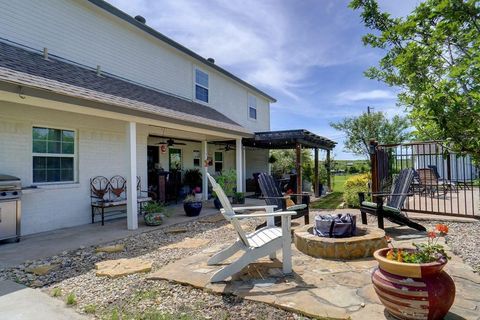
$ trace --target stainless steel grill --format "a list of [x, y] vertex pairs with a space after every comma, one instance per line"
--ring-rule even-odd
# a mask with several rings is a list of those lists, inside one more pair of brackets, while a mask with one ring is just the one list
[[22, 192], [21, 189], [21, 179], [13, 176], [0, 174], [0, 240], [14, 239], [18, 241], [20, 237], [21, 202], [20, 200]]

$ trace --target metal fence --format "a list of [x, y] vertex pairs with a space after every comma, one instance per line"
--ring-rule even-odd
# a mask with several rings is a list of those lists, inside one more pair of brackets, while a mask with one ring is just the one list
[[377, 169], [372, 171], [372, 182], [375, 189], [379, 191], [388, 191], [393, 180], [400, 170], [407, 168], [415, 168], [415, 177], [411, 189], [413, 196], [409, 197], [404, 206], [406, 211], [444, 215], [465, 216], [480, 218], [480, 190], [479, 186], [480, 170], [473, 162], [469, 155], [459, 155], [451, 152], [444, 142], [438, 141], [418, 142], [389, 145], [376, 145], [375, 150], [372, 154], [372, 165]]

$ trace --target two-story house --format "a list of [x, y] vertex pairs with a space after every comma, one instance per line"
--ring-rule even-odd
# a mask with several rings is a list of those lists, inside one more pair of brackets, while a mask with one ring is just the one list
[[[255, 132], [268, 132], [270, 128], [270, 105], [275, 99], [215, 64], [214, 59], [204, 58], [148, 26], [144, 18], [130, 16], [102, 0], [28, 0], [16, 1], [0, 0], [0, 173], [20, 177], [23, 187], [35, 186], [22, 194], [22, 235], [88, 223], [90, 219], [90, 178], [97, 176], [123, 175], [127, 181], [127, 222], [129, 230], [137, 228], [136, 183], [139, 176], [145, 189], [149, 169], [164, 170], [197, 168], [203, 172], [215, 173], [232, 168], [236, 170], [238, 190], [245, 190], [245, 180], [254, 173], [268, 170], [268, 149], [246, 148], [242, 140], [253, 138]], [[203, 174], [202, 192], [205, 199], [208, 195], [207, 175]]]

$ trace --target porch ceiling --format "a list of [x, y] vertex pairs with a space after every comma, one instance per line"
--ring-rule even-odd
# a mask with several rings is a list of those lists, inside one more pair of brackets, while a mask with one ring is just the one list
[[243, 139], [243, 144], [246, 146], [269, 149], [295, 149], [297, 144], [299, 144], [303, 147], [315, 149], [316, 148], [326, 150], [331, 150], [336, 146], [336, 142], [324, 137], [315, 134], [305, 129], [298, 129], [294, 130], [286, 130], [278, 131], [256, 132], [254, 138], [249, 138]]
[[96, 71], [64, 60], [56, 57], [50, 57], [46, 61], [40, 53], [0, 42], [0, 81], [51, 92], [70, 97], [106, 104], [113, 107], [110, 111], [146, 118], [179, 121], [191, 125], [198, 125], [217, 129], [234, 134], [245, 136], [251, 136], [252, 132], [238, 124], [213, 108], [162, 92], [103, 72], [98, 76]]

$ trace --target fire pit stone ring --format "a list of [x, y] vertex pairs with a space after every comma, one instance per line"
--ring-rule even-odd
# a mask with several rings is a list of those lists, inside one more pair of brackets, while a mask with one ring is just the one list
[[313, 234], [313, 225], [307, 225], [296, 230], [294, 234], [294, 242], [297, 249], [302, 252], [313, 257], [320, 258], [343, 260], [350, 260], [371, 257], [376, 250], [387, 247], [387, 243], [384, 230], [377, 228], [365, 226], [357, 226], [357, 235], [352, 237], [344, 238], [338, 238], [320, 237]]

